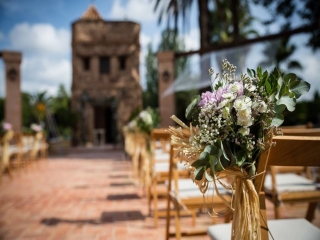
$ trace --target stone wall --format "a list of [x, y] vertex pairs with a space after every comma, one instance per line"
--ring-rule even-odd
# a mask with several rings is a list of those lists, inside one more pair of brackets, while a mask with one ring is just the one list
[[[108, 99], [116, 99], [117, 105], [116, 112], [118, 133], [122, 135], [122, 127], [128, 120], [132, 112], [137, 108], [142, 106], [142, 90], [140, 85], [139, 66], [140, 44], [139, 45], [140, 25], [132, 22], [110, 22], [102, 20], [78, 20], [72, 24], [72, 66], [73, 70], [72, 81], [72, 110], [78, 114], [78, 125], [75, 127], [73, 135], [75, 142], [81, 142], [81, 129], [85, 129], [86, 141], [93, 143], [94, 115], [94, 108], [96, 104], [109, 104]], [[100, 57], [109, 57], [110, 61], [110, 69], [109, 73], [100, 73]], [[90, 70], [84, 71], [83, 60], [87, 56], [89, 59]], [[125, 68], [121, 71], [119, 57], [125, 56]], [[79, 115], [82, 110], [82, 117]], [[119, 137], [121, 142], [122, 136]]]

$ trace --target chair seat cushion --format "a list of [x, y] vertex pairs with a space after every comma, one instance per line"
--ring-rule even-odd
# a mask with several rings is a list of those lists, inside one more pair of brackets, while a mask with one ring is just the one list
[[[278, 220], [268, 220], [268, 226], [270, 231], [272, 235], [275, 240], [284, 240], [288, 239], [293, 240], [320, 240], [320, 229], [315, 226], [309, 222], [305, 219], [280, 219]], [[231, 239], [231, 223], [226, 224], [220, 224], [214, 225], [209, 227], [207, 232], [211, 240], [227, 240]], [[269, 239], [272, 239], [270, 233], [269, 234]]]
[[[184, 199], [198, 197], [203, 197], [203, 195], [200, 191], [198, 186], [189, 178], [190, 179], [179, 179], [178, 181], [179, 195], [179, 199]], [[217, 184], [218, 189], [221, 194], [226, 194], [231, 193], [225, 189], [219, 184]], [[205, 195], [207, 196], [209, 193], [209, 195], [213, 193], [214, 193], [215, 196], [216, 194], [211, 185], [207, 191]], [[174, 190], [174, 184], [172, 180], [172, 190]], [[168, 181], [165, 183], [168, 184]]]
[[158, 153], [154, 155], [154, 160], [157, 161], [169, 161], [170, 159], [170, 154], [165, 152], [160, 152], [162, 153]]
[[[169, 162], [156, 162], [154, 165], [154, 171], [157, 172], [169, 172], [169, 164], [170, 166]], [[186, 169], [183, 163], [178, 163], [177, 165], [177, 169], [180, 170], [184, 170]]]
[[[311, 180], [299, 175], [291, 173], [282, 174], [278, 173], [276, 175], [277, 189], [278, 193], [290, 192], [301, 191], [313, 191], [319, 189], [320, 189], [320, 183], [315, 183]], [[264, 182], [265, 191], [269, 193], [272, 189], [272, 184], [271, 175], [267, 174], [265, 178], [265, 184]]]

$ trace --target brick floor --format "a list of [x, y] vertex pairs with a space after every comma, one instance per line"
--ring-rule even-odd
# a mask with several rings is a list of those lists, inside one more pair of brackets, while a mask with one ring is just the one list
[[[157, 230], [153, 225], [153, 218], [148, 215], [147, 201], [141, 188], [133, 184], [131, 177], [131, 164], [125, 157], [122, 151], [116, 150], [99, 148], [94, 151], [74, 150], [67, 156], [51, 158], [21, 171], [13, 173], [13, 180], [4, 175], [0, 189], [0, 239], [32, 239], [36, 240], [45, 239], [54, 240], [66, 239], [89, 240], [93, 239], [114, 240], [141, 240], [145, 239], [164, 240], [165, 219], [161, 218]], [[282, 217], [303, 217], [306, 209], [306, 204], [293, 206], [285, 206]], [[197, 225], [205, 228], [214, 221], [205, 214], [199, 214]], [[191, 218], [185, 216], [182, 220], [183, 228], [192, 228]], [[273, 219], [272, 205], [268, 202], [268, 217]], [[206, 236], [184, 238], [186, 239], [195, 240], [210, 239]], [[314, 223], [320, 228], [320, 215], [318, 211]], [[161, 200], [159, 205], [165, 207], [165, 201]]]

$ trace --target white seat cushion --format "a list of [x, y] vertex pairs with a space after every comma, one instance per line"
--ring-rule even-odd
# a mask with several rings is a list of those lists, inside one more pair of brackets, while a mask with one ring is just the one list
[[[277, 220], [268, 220], [268, 226], [271, 233], [274, 239], [277, 240], [319, 240], [320, 238], [320, 229], [315, 226], [306, 220], [304, 219], [281, 219]], [[231, 240], [231, 223], [226, 224], [220, 224], [214, 225], [209, 227], [207, 232], [211, 240]], [[272, 239], [270, 233], [269, 234], [269, 239]]]
[[[194, 197], [202, 197], [203, 195], [200, 191], [198, 186], [189, 178], [190, 179], [179, 179], [178, 181], [179, 197], [180, 199], [184, 199]], [[217, 184], [218, 189], [221, 194], [228, 194], [226, 193], [230, 192], [225, 189], [219, 184]], [[212, 184], [210, 184], [210, 186], [205, 195], [208, 196], [213, 193], [215, 195], [217, 195], [213, 192], [215, 192], [212, 187]], [[174, 190], [174, 184], [172, 180], [172, 190]], [[168, 184], [168, 181], [166, 181], [166, 184]]]
[[[281, 174], [277, 173], [276, 176], [277, 189], [278, 193], [290, 192], [299, 191], [313, 191], [317, 189], [319, 189], [320, 191], [320, 183], [316, 184], [311, 180], [299, 175], [291, 173]], [[265, 186], [265, 191], [268, 192], [272, 190], [272, 184], [271, 175], [267, 174], [265, 179], [264, 188]]]
[[[169, 172], [169, 165], [171, 165], [167, 162], [156, 162], [154, 166], [154, 171], [157, 172]], [[178, 163], [177, 165], [177, 169], [180, 170], [184, 170], [186, 169], [183, 163]]]
[[161, 152], [162, 153], [158, 153], [154, 155], [155, 162], [156, 161], [169, 161], [170, 159], [170, 155], [169, 153]]

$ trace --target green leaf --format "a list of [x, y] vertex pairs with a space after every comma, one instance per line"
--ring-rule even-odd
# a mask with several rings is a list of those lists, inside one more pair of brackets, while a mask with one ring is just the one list
[[248, 174], [250, 178], [251, 177], [254, 176], [256, 172], [256, 168], [254, 164], [250, 166], [252, 167], [249, 168]]
[[193, 113], [198, 106], [198, 104], [200, 100], [200, 95], [197, 95], [192, 101], [187, 108], [185, 113], [185, 117], [189, 120], [191, 120]]
[[281, 114], [279, 113], [278, 112], [272, 120], [271, 126], [275, 126], [277, 127], [281, 125], [284, 121], [284, 116]]
[[259, 79], [262, 79], [262, 68], [263, 67], [259, 66], [257, 68], [257, 75]]
[[232, 151], [231, 152], [230, 144], [227, 142], [223, 142], [225, 152], [228, 157], [229, 161], [230, 159], [230, 165], [228, 166], [232, 167], [236, 165], [236, 161], [237, 162], [235, 157]]
[[208, 161], [209, 159], [209, 153], [207, 152], [202, 152], [199, 157], [198, 159], [202, 161]]
[[272, 89], [270, 84], [269, 81], [266, 81], [265, 87], [266, 89], [267, 94], [270, 95], [272, 93]]
[[211, 176], [215, 176], [215, 167], [217, 158], [213, 155], [210, 155], [209, 159], [210, 165], [210, 170]]
[[289, 81], [296, 81], [297, 79], [297, 78], [296, 74], [292, 73], [289, 73], [285, 75], [284, 77], [284, 81], [287, 85], [291, 82]]
[[198, 167], [200, 168], [196, 168], [194, 173], [195, 179], [196, 180], [201, 180], [203, 176], [204, 170], [204, 168], [202, 167]]
[[204, 150], [204, 152], [206, 152], [210, 154], [211, 155], [215, 154], [217, 151], [217, 150], [216, 146], [212, 145], [207, 145]]
[[247, 72], [250, 77], [253, 77], [252, 71], [248, 68], [247, 67]]
[[240, 167], [241, 167], [241, 165], [245, 162], [246, 158], [246, 151], [242, 149], [241, 150], [236, 152], [237, 165]]
[[213, 177], [208, 174], [206, 170], [205, 172], [205, 176], [207, 180], [207, 181], [212, 182], [213, 181]]
[[274, 109], [276, 113], [281, 113], [285, 110], [286, 106], [282, 104], [280, 105], [275, 105], [275, 108]]
[[290, 81], [289, 87], [290, 91], [294, 93], [296, 98], [298, 99], [299, 97], [305, 93], [307, 93], [310, 89], [310, 85], [309, 83], [302, 80], [299, 80], [298, 79]]
[[279, 105], [284, 104], [288, 110], [292, 112], [293, 111], [295, 110], [296, 100], [293, 98], [288, 97], [290, 96], [282, 96], [276, 103], [276, 105]]
[[206, 162], [198, 159], [198, 160], [195, 161], [190, 165], [196, 168], [200, 167], [203, 166], [201, 167], [205, 166], [206, 166]]

